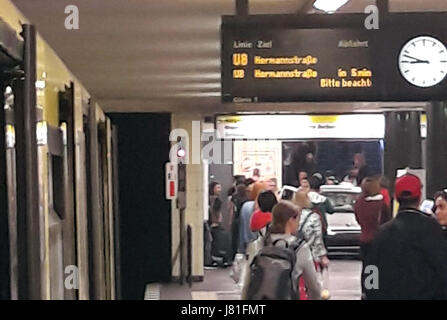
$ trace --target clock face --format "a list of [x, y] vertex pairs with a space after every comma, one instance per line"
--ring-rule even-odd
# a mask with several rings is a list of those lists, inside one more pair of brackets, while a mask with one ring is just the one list
[[447, 50], [444, 44], [435, 38], [427, 36], [421, 36], [413, 39], [406, 43], [402, 49], [399, 56], [399, 68], [402, 75], [407, 81], [416, 86], [421, 87], [431, 87], [436, 85], [443, 81], [447, 74]]

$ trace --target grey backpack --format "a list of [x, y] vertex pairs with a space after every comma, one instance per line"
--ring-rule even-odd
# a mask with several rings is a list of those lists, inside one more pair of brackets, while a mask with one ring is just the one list
[[[292, 274], [295, 266], [296, 256], [296, 252], [304, 242], [304, 239], [299, 239], [290, 245], [286, 240], [282, 239], [271, 242], [269, 233], [265, 239], [264, 246], [255, 257], [250, 266], [250, 281], [247, 293], [247, 300], [296, 300], [300, 297], [296, 289], [298, 285], [293, 283]], [[285, 246], [277, 246], [280, 241], [285, 243]]]

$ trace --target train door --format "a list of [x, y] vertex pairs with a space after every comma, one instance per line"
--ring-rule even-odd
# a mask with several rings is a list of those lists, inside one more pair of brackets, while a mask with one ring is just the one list
[[89, 105], [88, 115], [84, 117], [84, 129], [86, 136], [86, 167], [87, 189], [87, 202], [88, 206], [87, 210], [88, 240], [89, 264], [89, 293], [90, 299], [101, 300], [105, 300], [104, 252], [104, 245], [102, 233], [103, 228], [102, 225], [103, 222], [101, 214], [102, 212], [99, 192], [100, 188], [99, 177], [98, 144], [98, 131], [96, 105], [91, 99]]
[[119, 245], [118, 229], [116, 211], [117, 183], [115, 163], [116, 151], [116, 139], [110, 119], [106, 116], [98, 114], [94, 102], [88, 106], [88, 112], [84, 115], [85, 149], [86, 171], [87, 187], [86, 191], [88, 227], [89, 276], [90, 298], [95, 299], [116, 299], [120, 297], [119, 282], [119, 267], [116, 258], [116, 252]]
[[[18, 280], [17, 235], [17, 215], [16, 192], [16, 165], [14, 121], [14, 101], [13, 84], [14, 80], [3, 78], [0, 82], [0, 88], [1, 92], [0, 99], [0, 129], [0, 164], [0, 235], [0, 300], [7, 299], [18, 300]], [[4, 75], [5, 69], [1, 68], [2, 75]]]
[[16, 46], [16, 51], [12, 50], [17, 44], [24, 45], [16, 36], [14, 30], [10, 30], [0, 18], [0, 300], [14, 299], [18, 299], [17, 250], [17, 230], [16, 226], [17, 216], [15, 185], [15, 144], [14, 121], [14, 90], [17, 77], [21, 75], [16, 68], [20, 65], [23, 53]]
[[23, 40], [0, 19], [0, 157], [0, 261], [0, 299], [40, 299], [43, 293], [42, 289], [41, 226], [39, 209], [36, 128], [36, 33], [33, 25], [23, 25], [21, 36]]
[[112, 158], [112, 130], [110, 121], [107, 117], [99, 124], [98, 129], [99, 165], [100, 188], [99, 192], [101, 204], [101, 215], [103, 219], [103, 235], [104, 249], [105, 287], [106, 299], [115, 299], [115, 282], [114, 241], [114, 235], [113, 194]]
[[[55, 190], [54, 195], [61, 191], [59, 202], [61, 203], [58, 207], [59, 212], [63, 212], [61, 224], [62, 233], [63, 259], [64, 275], [66, 270], [72, 272], [71, 266], [76, 266], [79, 273], [79, 267], [77, 261], [77, 247], [76, 236], [77, 232], [76, 209], [76, 203], [75, 166], [75, 150], [76, 146], [75, 139], [74, 85], [72, 82], [70, 87], [66, 87], [64, 91], [59, 92], [59, 129], [62, 134], [62, 145], [61, 156], [52, 158], [53, 175], [55, 172], [59, 177], [53, 176], [53, 180], [60, 184], [59, 190]], [[77, 283], [64, 283], [64, 299], [78, 299], [79, 280]]]
[[41, 111], [38, 116], [37, 133], [39, 176], [44, 178], [39, 179], [39, 198], [44, 236], [45, 252], [43, 293], [44, 297], [52, 299], [77, 299], [76, 289], [79, 283], [65, 283], [65, 270], [71, 270], [76, 266], [75, 245], [74, 203], [73, 196], [73, 140], [74, 106], [73, 85], [59, 94], [59, 120], [56, 127], [43, 120]]
[[78, 298], [81, 300], [87, 300], [90, 296], [89, 292], [90, 288], [89, 280], [90, 264], [89, 248], [90, 240], [88, 232], [88, 221], [90, 204], [90, 200], [89, 196], [90, 192], [87, 174], [90, 166], [89, 162], [88, 142], [88, 124], [90, 105], [88, 100], [82, 100], [83, 120], [83, 128], [77, 132], [77, 142], [75, 146], [75, 166], [74, 170], [75, 184], [75, 201], [76, 231], [77, 263], [79, 274], [79, 285]]
[[101, 221], [101, 233], [102, 237], [101, 242], [103, 243], [102, 254], [103, 258], [104, 288], [105, 300], [110, 299], [109, 294], [110, 285], [109, 280], [110, 280], [109, 259], [108, 255], [109, 249], [109, 244], [107, 240], [108, 236], [108, 230], [107, 226], [108, 224], [107, 205], [108, 205], [106, 188], [105, 184], [107, 179], [106, 159], [104, 153], [107, 151], [105, 146], [106, 142], [105, 123], [100, 121], [97, 128], [98, 132], [97, 138], [98, 142], [98, 176], [99, 214]]
[[111, 144], [112, 166], [112, 178], [113, 191], [113, 198], [112, 202], [113, 208], [113, 213], [114, 251], [114, 266], [115, 298], [119, 300], [122, 299], [121, 282], [121, 256], [120, 249], [121, 245], [120, 238], [120, 223], [119, 200], [119, 174], [118, 169], [119, 163], [118, 154], [118, 130], [115, 125], [111, 125]]
[[44, 242], [49, 244], [45, 251], [47, 259], [44, 268], [44, 296], [51, 299], [64, 299], [64, 269], [63, 226], [63, 221], [66, 215], [65, 208], [64, 189], [64, 157], [63, 134], [60, 128], [54, 127], [42, 121], [38, 123], [38, 152], [39, 176], [45, 178], [39, 180], [39, 200], [44, 219], [43, 223], [45, 227], [44, 230], [45, 238]]

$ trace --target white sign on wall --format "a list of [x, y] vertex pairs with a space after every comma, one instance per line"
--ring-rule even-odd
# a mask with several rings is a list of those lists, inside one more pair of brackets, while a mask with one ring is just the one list
[[[226, 116], [222, 115], [217, 117], [217, 129], [221, 138], [226, 139], [311, 139], [329, 138], [340, 139], [346, 138], [351, 139], [384, 139], [385, 135], [385, 118], [383, 114], [358, 114], [336, 115], [288, 115], [283, 114], [279, 115], [234, 115]], [[424, 113], [421, 117], [421, 137], [426, 139], [427, 133], [427, 118]]]
[[166, 190], [166, 199], [171, 200], [176, 198], [177, 196], [178, 176], [177, 169], [177, 165], [170, 162], [167, 162], [165, 166], [166, 180], [165, 178]]
[[385, 132], [385, 118], [383, 114], [322, 115], [317, 116], [303, 115], [251, 115], [229, 116], [219, 116], [217, 119], [217, 129], [222, 139], [310, 139], [333, 138], [341, 139], [346, 138], [350, 139], [354, 138], [359, 139], [383, 139]]

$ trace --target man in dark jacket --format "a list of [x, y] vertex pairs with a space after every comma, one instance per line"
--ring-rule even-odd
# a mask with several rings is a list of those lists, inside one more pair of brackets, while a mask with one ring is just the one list
[[447, 299], [447, 244], [443, 239], [441, 227], [436, 221], [424, 213], [418, 210], [421, 198], [421, 190], [422, 186], [419, 178], [413, 175], [408, 174], [396, 179], [395, 196], [399, 203], [399, 211], [396, 218], [383, 226], [373, 241], [370, 261], [370, 265], [377, 266], [378, 286], [367, 286], [366, 295], [367, 299], [378, 299], [382, 300], [391, 299], [422, 300]]

